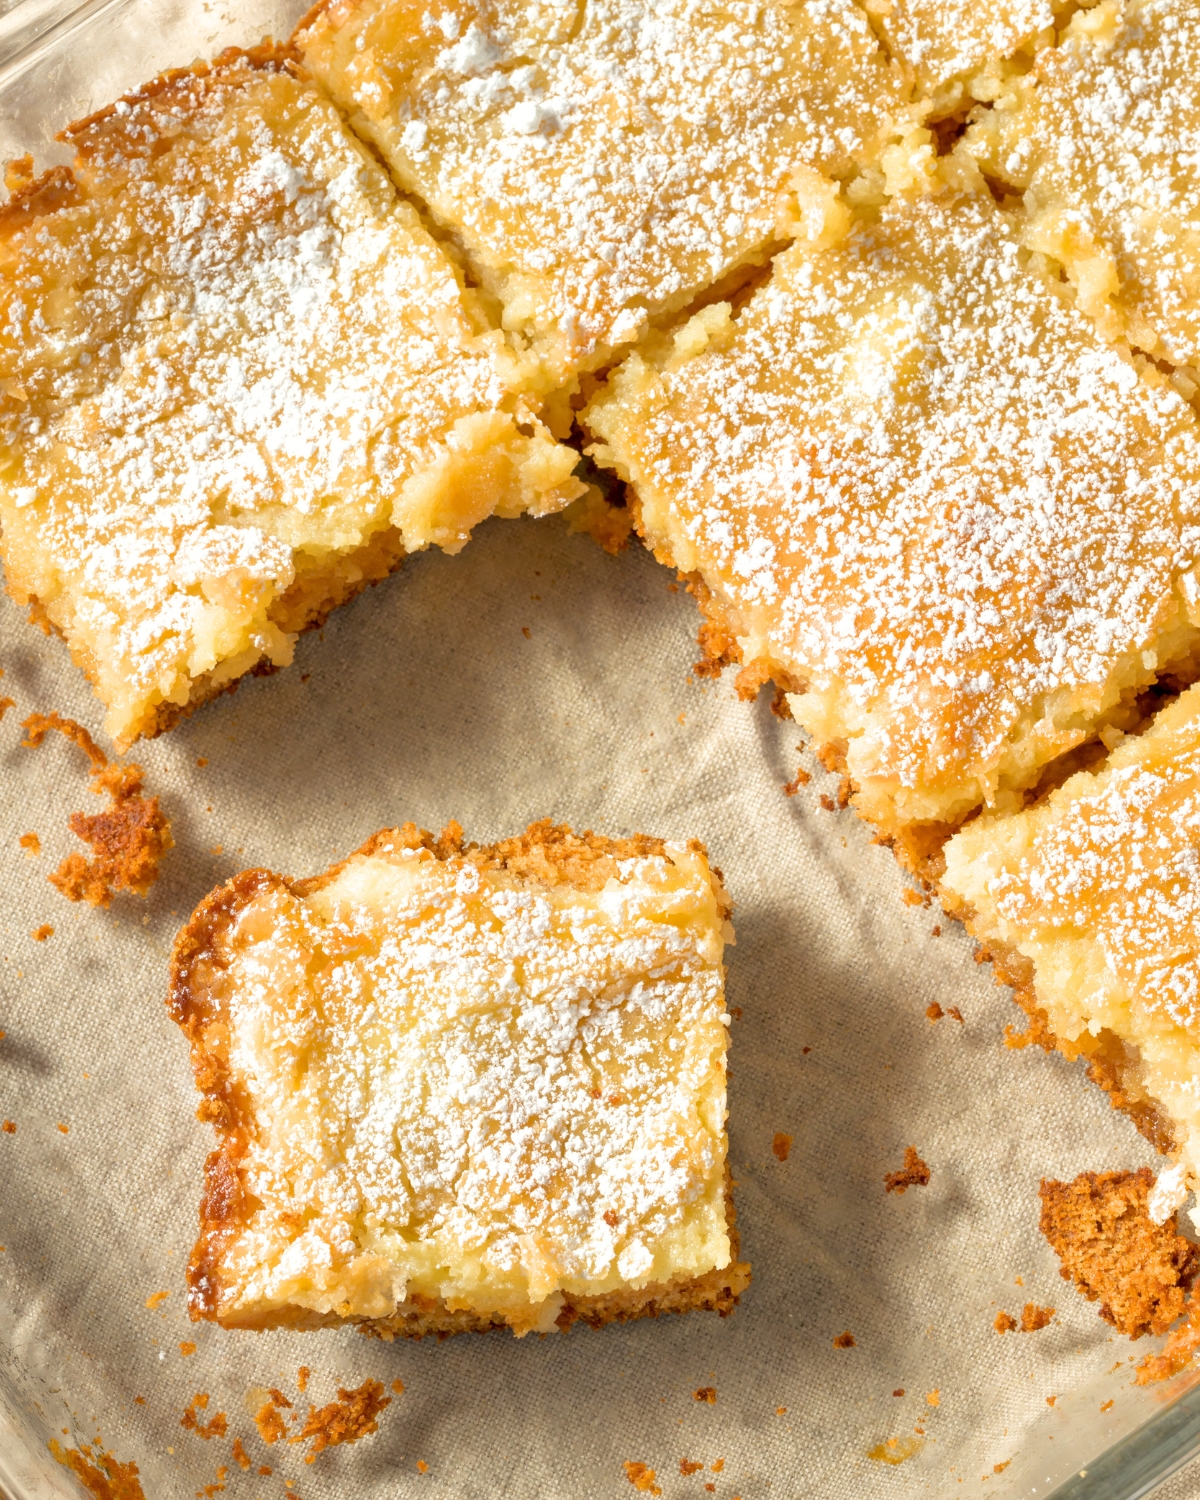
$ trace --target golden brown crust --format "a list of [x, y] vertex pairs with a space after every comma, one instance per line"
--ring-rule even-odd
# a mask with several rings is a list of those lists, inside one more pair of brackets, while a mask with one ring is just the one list
[[[1096, 1035], [1086, 1032], [1073, 1042], [1055, 1036], [1046, 1012], [1037, 999], [1033, 962], [1014, 948], [990, 939], [976, 949], [976, 962], [991, 962], [996, 983], [1011, 988], [1014, 1000], [1030, 1019], [1026, 1032], [1006, 1031], [1006, 1045], [1017, 1050], [1033, 1043], [1046, 1051], [1058, 1051], [1070, 1061], [1082, 1057], [1086, 1060], [1088, 1078], [1108, 1094], [1112, 1107], [1125, 1113], [1144, 1137], [1162, 1154], [1175, 1150], [1176, 1143], [1173, 1126], [1156, 1103], [1137, 1086], [1136, 1073], [1141, 1058], [1135, 1049], [1106, 1027]], [[972, 932], [973, 909], [943, 887], [938, 892], [945, 913]]]
[[1175, 1214], [1162, 1224], [1152, 1222], [1147, 1205], [1156, 1177], [1147, 1167], [1134, 1172], [1082, 1173], [1070, 1183], [1044, 1179], [1039, 1190], [1042, 1203], [1040, 1230], [1061, 1259], [1061, 1274], [1090, 1300], [1101, 1300], [1100, 1315], [1128, 1337], [1164, 1333], [1184, 1310], [1185, 1294], [1198, 1271], [1197, 1248], [1177, 1233]]
[[227, 48], [211, 61], [200, 59], [187, 67], [170, 69], [99, 110], [63, 128], [57, 135], [58, 140], [75, 145], [82, 159], [86, 160], [101, 142], [110, 147], [126, 139], [139, 156], [146, 150], [144, 136], [130, 136], [126, 121], [132, 109], [151, 102], [169, 108], [195, 110], [213, 88], [236, 80], [244, 68], [247, 79], [255, 72], [296, 72], [300, 65], [299, 53], [290, 42], [282, 43], [267, 39], [257, 46], [246, 49], [234, 47]]
[[[420, 1337], [505, 1326], [500, 1318], [449, 1310], [439, 1301], [414, 1296], [385, 1319], [350, 1319], [293, 1308], [228, 1323], [218, 1317], [221, 1263], [228, 1246], [243, 1232], [260, 1204], [246, 1193], [241, 1166], [255, 1129], [254, 1113], [228, 1071], [228, 1009], [221, 981], [227, 966], [224, 940], [245, 908], [267, 892], [284, 891], [302, 899], [332, 882], [352, 859], [403, 849], [425, 849], [440, 860], [461, 856], [483, 869], [504, 869], [529, 882], [544, 885], [571, 884], [582, 890], [596, 890], [617, 873], [617, 860], [666, 854], [664, 841], [640, 834], [614, 840], [588, 831], [580, 835], [547, 819], [530, 825], [524, 834], [486, 846], [465, 843], [462, 827], [453, 821], [437, 836], [410, 823], [377, 832], [353, 854], [317, 877], [297, 881], [264, 869], [246, 870], [209, 895], [197, 908], [173, 943], [167, 1010], [189, 1039], [195, 1084], [203, 1097], [196, 1116], [215, 1127], [219, 1142], [205, 1162], [199, 1234], [187, 1266], [190, 1317], [246, 1328], [287, 1327], [305, 1329], [356, 1322], [379, 1337]], [[730, 1182], [727, 1171], [726, 1211], [731, 1243], [731, 1266], [696, 1277], [590, 1297], [565, 1295], [561, 1327], [581, 1320], [591, 1325], [705, 1307], [727, 1316], [748, 1284], [751, 1268], [739, 1261]], [[717, 869], [713, 871], [723, 916], [732, 912]], [[688, 846], [705, 853], [698, 840]]]

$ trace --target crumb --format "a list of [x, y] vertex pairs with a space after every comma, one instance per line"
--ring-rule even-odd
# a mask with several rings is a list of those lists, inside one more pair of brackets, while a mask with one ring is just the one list
[[1004, 1310], [997, 1314], [993, 1325], [997, 1333], [1002, 1334], [1016, 1330], [1018, 1326], [1017, 1320]]
[[31, 932], [33, 939], [38, 942], [43, 942], [53, 935], [55, 930], [51, 924], [43, 924]]
[[931, 1022], [935, 1022], [941, 1019], [945, 1013], [943, 1009], [938, 1002], [932, 1001], [926, 1009], [925, 1014], [927, 1019]]
[[1023, 1279], [1020, 1275], [1014, 1278], [1014, 1285], [1023, 1287], [1024, 1284]]
[[398, 1395], [404, 1393], [405, 1389], [404, 1382], [398, 1378], [392, 1381], [391, 1390]]
[[422, 1460], [416, 1460], [416, 1469], [422, 1474], [428, 1473], [428, 1464]]
[[938, 1407], [940, 1403], [940, 1390], [936, 1388], [926, 1395], [926, 1403], [931, 1407]]
[[201, 756], [196, 759], [195, 763], [197, 767], [202, 768], [206, 767], [209, 763], [206, 757]]
[[30, 831], [20, 836], [18, 840], [19, 846], [32, 856], [40, 855], [41, 849], [40, 838], [36, 832]]
[[69, 1134], [69, 1126], [63, 1122], [57, 1122], [57, 1130], [64, 1135]]
[[209, 1403], [208, 1393], [198, 1393], [181, 1418], [180, 1425], [206, 1440], [216, 1437], [225, 1437], [227, 1430], [227, 1419], [224, 1412], [218, 1412], [206, 1423], [199, 1419], [195, 1413], [206, 1409]]
[[801, 787], [810, 784], [811, 776], [803, 767], [799, 767], [792, 781], [783, 784], [783, 790], [789, 798], [797, 794]]
[[787, 1161], [793, 1141], [793, 1136], [783, 1132], [776, 1132], [773, 1137], [772, 1144], [772, 1152], [781, 1163]]
[[8, 709], [15, 707], [15, 700], [11, 697], [6, 696], [0, 699], [0, 720], [2, 720]]
[[657, 1496], [662, 1494], [662, 1490], [656, 1483], [656, 1471], [643, 1463], [635, 1461], [625, 1461], [623, 1467], [630, 1484], [637, 1490]]
[[611, 1228], [616, 1228], [621, 1221], [619, 1216], [614, 1210], [610, 1209], [605, 1211], [602, 1217], [605, 1223]]
[[84, 727], [57, 714], [33, 714], [24, 721], [26, 747], [37, 748], [51, 729], [57, 730], [83, 751], [90, 761], [94, 792], [109, 794], [110, 809], [97, 815], [72, 814], [67, 822], [72, 832], [95, 851], [91, 860], [77, 853], [68, 856], [49, 879], [67, 899], [107, 908], [116, 890], [128, 889], [144, 897], [158, 877], [160, 860], [174, 844], [168, 821], [156, 797], [146, 798], [142, 794], [144, 772], [139, 764], [111, 765]]
[[868, 1451], [867, 1458], [891, 1465], [898, 1465], [920, 1452], [924, 1445], [922, 1437], [895, 1438], [894, 1437]]
[[1145, 1166], [1136, 1172], [1082, 1173], [1070, 1183], [1042, 1181], [1040, 1229], [1061, 1260], [1061, 1275], [1075, 1284], [1089, 1300], [1101, 1301], [1100, 1314], [1121, 1332], [1135, 1338], [1145, 1333], [1163, 1334], [1184, 1310], [1186, 1293], [1197, 1273], [1197, 1248], [1176, 1232], [1176, 1214], [1159, 1226], [1149, 1218], [1148, 1197], [1156, 1178]]
[[993, 1473], [1000, 1474], [1011, 1464], [1011, 1460], [1007, 1460], [993, 1465]]
[[704, 1487], [705, 1491], [711, 1493], [715, 1493], [716, 1485], [710, 1482], [705, 1482]]
[[963, 1016], [960, 1010], [957, 1006], [952, 1006], [947, 1008], [946, 1014], [954, 1019], [961, 1024], [965, 1024]]
[[927, 904], [927, 898], [911, 887], [907, 887], [902, 890], [901, 897], [905, 904], [911, 906], [923, 906]]
[[939, 938], [942, 934], [942, 928], [940, 924], [936, 924], [931, 930], [930, 937]]
[[47, 1445], [57, 1462], [70, 1470], [95, 1500], [146, 1500], [140, 1483], [138, 1466], [135, 1462], [121, 1463], [112, 1454], [85, 1443], [77, 1450], [71, 1449], [64, 1450], [55, 1438]]
[[531, 633], [529, 627], [522, 627], [521, 632], [526, 639], [531, 639]]
[[1099, 1409], [1100, 1413], [1104, 1413], [1111, 1409], [1114, 1403], [1114, 1399], [1110, 1399], [1102, 1404]]
[[232, 1456], [242, 1470], [247, 1472], [251, 1467], [251, 1461], [245, 1450], [240, 1438], [234, 1438], [231, 1451]]
[[4, 1133], [15, 1134], [17, 1130], [16, 1123], [9, 1119], [5, 1119], [0, 1126]]
[[774, 1413], [778, 1416], [780, 1416], [787, 1414], [788, 1408], [785, 1406], [777, 1406]]
[[802, 1055], [806, 1055], [810, 1053], [813, 1049], [809, 1046], [804, 1046], [801, 1050]]
[[1028, 1332], [1037, 1331], [1049, 1325], [1055, 1315], [1055, 1309], [1051, 1307], [1042, 1308], [1030, 1302], [1024, 1305], [1021, 1316], [1021, 1332]]
[[694, 1401], [711, 1405], [715, 1405], [717, 1400], [717, 1393], [715, 1387], [708, 1386], [696, 1389], [693, 1393], [693, 1397]]
[[685, 1458], [679, 1461], [679, 1470], [680, 1474], [686, 1477], [703, 1470], [704, 1466], [702, 1462], [692, 1461]]
[[833, 1347], [841, 1349], [848, 1349], [856, 1346], [856, 1340], [848, 1329], [832, 1339]]
[[928, 1185], [931, 1175], [930, 1169], [918, 1154], [915, 1147], [911, 1145], [905, 1148], [903, 1168], [897, 1171], [886, 1175], [884, 1179], [886, 1192], [901, 1195], [910, 1187]]
[[723, 1458], [719, 1458], [714, 1461], [710, 1467], [710, 1471], [714, 1473], [718, 1473], [722, 1472], [725, 1462]]
[[179, 1345], [179, 1351], [181, 1356], [188, 1357], [194, 1354], [197, 1349], [197, 1345], [191, 1341], [182, 1341]]
[[1057, 1399], [1057, 1394], [1047, 1395], [1045, 1399], [1048, 1406], [1052, 1408], [1055, 1406]]
[[1200, 1346], [1200, 1298], [1194, 1290], [1188, 1300], [1185, 1320], [1171, 1330], [1161, 1351], [1156, 1355], [1148, 1356], [1139, 1363], [1135, 1375], [1135, 1384], [1144, 1385], [1168, 1379], [1189, 1365]]
[[170, 1291], [165, 1290], [153, 1293], [146, 1299], [145, 1306], [147, 1309], [154, 1310], [171, 1295]]
[[893, 1397], [903, 1397], [905, 1394], [905, 1388], [895, 1388], [892, 1393]]
[[832, 812], [837, 810], [835, 802], [826, 794], [822, 793], [819, 797], [819, 804], [824, 810]]
[[269, 1477], [274, 1473], [271, 1465], [259, 1465], [257, 1473], [261, 1476]]
[[306, 1422], [299, 1435], [289, 1440], [294, 1444], [311, 1439], [310, 1451], [305, 1456], [305, 1463], [312, 1463], [319, 1453], [328, 1448], [354, 1442], [378, 1430], [377, 1415], [391, 1403], [391, 1398], [383, 1395], [383, 1383], [369, 1378], [353, 1390], [339, 1388], [336, 1400], [318, 1409], [310, 1408]]
[[254, 1419], [261, 1438], [268, 1445], [274, 1444], [286, 1435], [286, 1420], [281, 1414], [281, 1408], [291, 1408], [292, 1403], [277, 1390], [271, 1388], [268, 1393], [270, 1398], [256, 1413]]
[[139, 1396], [135, 1396], [134, 1401], [135, 1404], [142, 1406], [146, 1405], [146, 1398]]
[[306, 1391], [311, 1372], [310, 1368], [306, 1366], [301, 1366], [298, 1371], [297, 1380], [298, 1389], [302, 1394]]

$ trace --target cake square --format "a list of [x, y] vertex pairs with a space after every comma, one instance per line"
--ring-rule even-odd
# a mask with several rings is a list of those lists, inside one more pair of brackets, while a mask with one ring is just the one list
[[495, 846], [468, 845], [454, 823], [437, 839], [409, 825], [380, 833], [326, 875], [298, 883], [259, 869], [238, 876], [200, 905], [174, 946], [170, 1010], [189, 1037], [203, 1118], [215, 1124], [220, 1143], [207, 1162], [200, 1235], [188, 1269], [192, 1315], [232, 1328], [356, 1323], [387, 1338], [509, 1326], [517, 1334], [708, 1307], [728, 1314], [750, 1275], [739, 1259], [726, 1164], [724, 945], [733, 939], [724, 887], [700, 844], [576, 835], [547, 821]]
[[1200, 687], [1193, 687], [1157, 715], [1149, 731], [1119, 742], [1100, 770], [1078, 772], [1038, 804], [1008, 816], [978, 818], [947, 843], [941, 898], [998, 959], [1026, 1009], [1042, 1012], [1047, 1039], [1071, 1056], [1082, 1053], [1093, 1062], [1093, 1074], [1163, 1150], [1173, 1146], [1180, 1157], [1173, 1179], [1178, 1201], [1150, 1205], [1160, 1223], [1200, 1179], [1200, 884], [1196, 876], [1200, 835]]
[[245, 673], [290, 661], [295, 634], [411, 552], [434, 543], [454, 551], [489, 513], [550, 512], [584, 491], [572, 474], [578, 456], [554, 443], [528, 402], [520, 369], [454, 266], [317, 86], [300, 78], [288, 52], [267, 48], [169, 75], [68, 131], [77, 161], [26, 184], [0, 212], [0, 519], [8, 590], [63, 636], [107, 707], [106, 729], [120, 746], [154, 732]]
[[691, 0], [597, 0], [584, 6], [549, 0], [334, 0], [311, 11], [295, 35], [306, 64], [384, 157], [396, 178], [460, 244], [481, 284], [503, 307], [504, 326], [530, 342], [552, 388], [610, 361], [614, 350], [639, 338], [656, 317], [680, 310], [728, 274], [763, 262], [795, 229], [793, 175], [799, 167], [848, 176], [859, 161], [874, 160], [907, 99], [899, 71], [885, 59], [865, 15], [849, 0], [807, 0], [803, 5], [696, 4]]
[[1042, 51], [1029, 74], [1012, 78], [991, 109], [980, 114], [960, 147], [996, 180], [1022, 192], [1028, 217], [1027, 244], [1060, 261], [1106, 338], [1123, 337], [1162, 360], [1184, 366], [1180, 387], [1191, 398], [1200, 380], [1200, 202], [1200, 10], [1180, 0], [1105, 0], [1072, 16], [1059, 45]]
[[697, 578], [710, 616], [710, 650], [746, 662], [745, 690], [770, 677], [789, 691], [792, 713], [853, 779], [858, 810], [910, 851], [983, 805], [1010, 806], [1056, 757], [1137, 714], [1136, 695], [1167, 671], [1195, 674], [1200, 533], [1200, 436], [1193, 411], [1156, 370], [1141, 371], [1105, 344], [1051, 274], [1024, 255], [1009, 221], [987, 195], [950, 192], [886, 204], [875, 217], [851, 216], [830, 188], [818, 238], [798, 241], [774, 261], [772, 277], [739, 311], [718, 303], [624, 361], [583, 414], [599, 459], [631, 484], [641, 531], [660, 559]]

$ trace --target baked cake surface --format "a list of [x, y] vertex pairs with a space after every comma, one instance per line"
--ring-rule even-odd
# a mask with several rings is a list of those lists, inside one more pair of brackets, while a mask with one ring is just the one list
[[[995, 97], [993, 91], [1008, 74], [1003, 62], [1044, 35], [1052, 39], [1056, 11], [1063, 7], [1048, 0], [995, 0], [983, 6], [974, 0], [864, 0], [864, 8], [871, 14], [892, 55], [912, 70], [919, 95], [932, 96], [938, 106], [954, 106]], [[966, 87], [956, 90], [946, 87], [955, 81]]]
[[381, 833], [324, 876], [301, 883], [250, 870], [207, 898], [176, 941], [170, 1006], [190, 1038], [197, 1082], [221, 1143], [208, 1161], [202, 1228], [189, 1271], [193, 1313], [234, 1328], [361, 1321], [387, 1336], [509, 1325], [517, 1333], [703, 1306], [729, 1312], [746, 1282], [726, 1196], [724, 943], [733, 939], [723, 887], [700, 845], [578, 836], [546, 822], [493, 847], [464, 846], [456, 824], [436, 840], [411, 826]]
[[311, 13], [296, 34], [306, 63], [384, 156], [395, 175], [461, 243], [486, 288], [501, 301], [505, 326], [528, 338], [554, 384], [608, 361], [614, 348], [639, 338], [655, 315], [681, 308], [736, 267], [757, 262], [795, 231], [794, 173], [798, 167], [843, 175], [876, 154], [906, 96], [897, 71], [886, 61], [864, 14], [849, 0], [808, 0], [801, 5], [696, 4], [689, 0], [601, 0], [579, 7], [550, 0], [334, 0]]
[[[1109, 337], [1125, 336], [1157, 357], [1190, 367], [1200, 362], [1200, 9], [1184, 0], [1105, 0], [1073, 16], [1060, 46], [1041, 52], [1030, 74], [1015, 79], [969, 131], [963, 146], [993, 178], [1022, 190], [1029, 219], [1028, 244], [1061, 260], [1080, 291], [1080, 298]], [[1185, 376], [1189, 396], [1200, 377]]]
[[1117, 745], [1101, 771], [1077, 773], [1040, 804], [1014, 815], [979, 818], [961, 830], [945, 847], [944, 899], [964, 916], [971, 931], [989, 945], [1015, 950], [1032, 963], [1034, 992], [1059, 1043], [1085, 1050], [1090, 1039], [1108, 1032], [1125, 1045], [1122, 1089], [1134, 1101], [1147, 1102], [1167, 1118], [1189, 1180], [1200, 1180], [1200, 979], [1200, 885], [1196, 876], [1200, 835], [1200, 687], [1193, 687], [1158, 715], [1148, 732]]
[[0, 212], [0, 514], [8, 588], [61, 632], [107, 706], [107, 730], [123, 746], [254, 667], [288, 662], [295, 633], [413, 550], [435, 543], [454, 551], [487, 514], [553, 510], [584, 490], [570, 475], [578, 456], [555, 444], [524, 402], [521, 373], [446, 256], [317, 88], [293, 75], [287, 55], [266, 50], [169, 76], [68, 132], [78, 160], [30, 185]]
[[582, 417], [600, 440], [595, 455], [632, 483], [640, 527], [659, 558], [701, 578], [713, 614], [752, 671], [790, 689], [793, 714], [819, 741], [843, 753], [861, 811], [892, 835], [917, 823], [955, 824], [979, 803], [1004, 804], [1057, 756], [1132, 712], [1132, 696], [1170, 666], [1189, 661], [1197, 639], [1195, 566], [1200, 539], [1200, 443], [1193, 411], [1156, 371], [1140, 372], [1101, 340], [1058, 283], [1021, 252], [1012, 226], [988, 196], [950, 193], [885, 205], [875, 221], [851, 218], [829, 187], [816, 241], [799, 240], [775, 260], [772, 278], [737, 314], [717, 303], [622, 363]]

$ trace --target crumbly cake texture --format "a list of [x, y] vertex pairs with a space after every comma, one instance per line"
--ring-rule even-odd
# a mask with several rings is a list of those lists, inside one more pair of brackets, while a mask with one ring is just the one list
[[546, 822], [493, 847], [464, 844], [456, 824], [436, 839], [410, 825], [381, 833], [325, 875], [302, 883], [251, 870], [211, 895], [175, 943], [170, 1008], [190, 1039], [203, 1119], [215, 1124], [220, 1143], [207, 1162], [201, 1233], [189, 1267], [192, 1313], [229, 1327], [314, 1326], [352, 1321], [386, 1338], [508, 1326], [519, 1334], [704, 1307], [729, 1313], [750, 1276], [738, 1259], [726, 1171], [723, 943], [733, 940], [724, 888], [700, 845], [579, 835]]
[[1013, 76], [990, 109], [980, 114], [961, 146], [993, 178], [1022, 192], [1027, 215], [1026, 244], [1059, 260], [1079, 289], [1080, 300], [1109, 338], [1125, 337], [1157, 358], [1185, 367], [1178, 377], [1190, 396], [1200, 380], [1200, 192], [1200, 11], [1187, 0], [1105, 0], [1073, 16], [1059, 46], [1042, 51], [1029, 74]]
[[484, 286], [502, 304], [504, 325], [528, 341], [554, 386], [609, 361], [614, 350], [642, 336], [652, 318], [681, 309], [736, 268], [757, 264], [796, 231], [796, 172], [849, 175], [857, 162], [874, 160], [907, 104], [899, 70], [887, 61], [863, 12], [849, 0], [809, 0], [799, 5], [696, 5], [687, 0], [595, 0], [585, 6], [546, 0], [332, 0], [309, 13], [295, 35], [306, 65], [349, 113], [355, 129], [377, 146], [398, 180], [455, 237]]
[[526, 402], [520, 369], [445, 254], [316, 86], [298, 76], [287, 51], [267, 48], [169, 75], [66, 132], [77, 159], [18, 192], [0, 212], [0, 516], [8, 589], [62, 634], [109, 709], [105, 727], [122, 747], [248, 672], [289, 662], [296, 632], [431, 542], [455, 551], [489, 513], [551, 512], [584, 491], [571, 474], [578, 456], [555, 443]]
[[1155, 1223], [1149, 1212], [1149, 1199], [1155, 1180], [1149, 1168], [1131, 1172], [1082, 1173], [1071, 1182], [1042, 1181], [1040, 1229], [1061, 1260], [1060, 1274], [1092, 1301], [1101, 1301], [1100, 1315], [1128, 1337], [1165, 1333], [1185, 1310], [1185, 1295], [1197, 1272], [1197, 1247], [1177, 1232], [1174, 1213], [1164, 1223]]
[[1102, 770], [1077, 773], [1042, 802], [1015, 815], [979, 818], [958, 832], [944, 849], [943, 900], [986, 946], [1006, 949], [1029, 966], [1028, 982], [1053, 1037], [1069, 1055], [1110, 1039], [1121, 1052], [1123, 1097], [1165, 1118], [1178, 1158], [1179, 1187], [1200, 1182], [1200, 1045], [1200, 911], [1194, 869], [1200, 834], [1200, 687], [1193, 687], [1160, 712], [1149, 730], [1116, 746]]
[[[68, 828], [93, 850], [90, 859], [77, 852], [67, 856], [48, 879], [69, 900], [102, 907], [109, 906], [116, 891], [127, 890], [144, 897], [158, 878], [160, 862], [175, 844], [169, 821], [156, 798], [143, 796], [144, 770], [137, 763], [111, 764], [84, 727], [55, 713], [44, 715], [37, 712], [23, 721], [25, 747], [38, 748], [50, 730], [58, 731], [84, 751], [90, 763], [94, 792], [109, 794], [110, 808], [98, 814], [71, 813]], [[27, 834], [20, 840], [36, 853], [40, 845], [36, 834]]]
[[1010, 805], [1052, 759], [1135, 715], [1135, 695], [1167, 669], [1188, 670], [1198, 641], [1195, 566], [1200, 537], [1200, 436], [1191, 409], [1157, 371], [1142, 372], [1102, 341], [1057, 280], [1022, 253], [1010, 222], [987, 195], [952, 191], [884, 205], [875, 220], [850, 215], [829, 187], [811, 239], [799, 240], [775, 260], [771, 280], [738, 312], [716, 303], [623, 362], [582, 416], [599, 441], [592, 454], [631, 483], [639, 527], [659, 558], [696, 577], [724, 659], [741, 657], [752, 688], [768, 676], [789, 690], [793, 714], [853, 780], [857, 808], [888, 835], [956, 824], [980, 804]]

